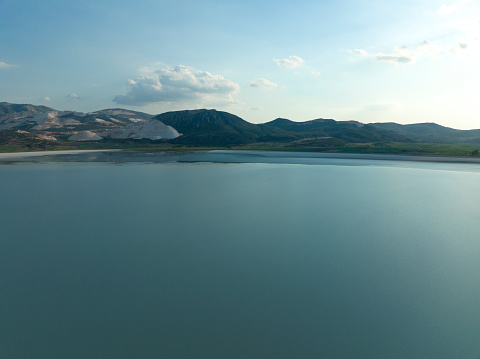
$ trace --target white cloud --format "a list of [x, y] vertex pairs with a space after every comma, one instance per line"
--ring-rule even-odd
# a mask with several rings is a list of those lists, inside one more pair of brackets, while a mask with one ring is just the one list
[[414, 52], [416, 56], [420, 56], [424, 55], [430, 58], [438, 59], [443, 57], [445, 53], [445, 48], [441, 46], [435, 45], [425, 40], [416, 46], [416, 51]]
[[16, 67], [17, 65], [10, 64], [3, 62], [0, 61], [0, 69], [5, 69], [13, 67]]
[[134, 80], [129, 80], [128, 82], [126, 95], [118, 95], [112, 100], [118, 104], [139, 105], [160, 102], [201, 101], [217, 101], [221, 100], [230, 103], [234, 103], [231, 95], [239, 91], [239, 85], [231, 80], [227, 79], [220, 75], [215, 75], [208, 72], [198, 70], [187, 66], [179, 65], [174, 68], [168, 66], [161, 63], [157, 63], [147, 67], [140, 68], [141, 77]]
[[461, 41], [456, 44], [452, 47], [435, 45], [428, 41], [424, 41], [413, 48], [406, 47], [404, 46], [395, 48], [391, 53], [380, 53], [373, 55], [373, 58], [378, 61], [398, 65], [415, 63], [420, 58], [440, 59], [450, 55], [455, 54], [468, 48], [469, 44], [465, 42]]
[[250, 83], [250, 87], [258, 88], [263, 89], [272, 89], [277, 87], [277, 84], [270, 81], [264, 78], [258, 78], [260, 79], [252, 80]]
[[391, 53], [379, 53], [372, 56], [375, 60], [396, 65], [412, 63], [416, 60], [416, 56], [415, 52], [404, 46], [400, 47], [396, 47]]
[[304, 60], [297, 56], [293, 55], [286, 59], [273, 59], [273, 61], [274, 61], [280, 66], [288, 68], [295, 68], [301, 66], [304, 62]]
[[448, 5], [446, 4], [442, 4], [440, 8], [438, 9], [437, 13], [441, 15], [446, 15], [450, 14], [459, 8], [457, 4]]
[[368, 56], [368, 54], [366, 50], [360, 49], [356, 49], [352, 50], [346, 50], [352, 54], [357, 55], [364, 56]]
[[462, 51], [467, 49], [469, 44], [460, 42], [456, 44], [455, 47], [451, 48], [448, 52], [453, 55], [460, 53]]
[[315, 71], [311, 71], [311, 74], [316, 77], [320, 76], [322, 74], [319, 72]]
[[370, 54], [366, 51], [361, 49], [347, 50], [348, 52], [356, 55], [368, 57], [374, 60], [390, 64], [399, 65], [411, 64], [415, 63], [418, 59], [427, 57], [433, 59], [439, 59], [458, 50], [465, 49], [469, 46], [464, 42], [459, 42], [453, 49], [443, 46], [436, 45], [426, 40], [413, 47], [402, 46], [394, 48], [391, 52], [387, 53], [382, 52], [374, 54]]
[[50, 102], [52, 100], [48, 97], [43, 97], [42, 100], [48, 102]]
[[259, 106], [254, 106], [256, 107], [252, 107], [251, 110], [258, 111], [262, 111], [263, 109], [263, 107]]
[[77, 101], [81, 98], [75, 93], [72, 93], [67, 96], [68, 97], [76, 101]]

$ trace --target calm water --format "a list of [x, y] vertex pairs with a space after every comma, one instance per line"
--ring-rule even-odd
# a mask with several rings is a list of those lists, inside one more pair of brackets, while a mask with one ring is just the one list
[[279, 163], [113, 163], [21, 163], [0, 165], [0, 358], [4, 359], [243, 358], [480, 358], [480, 165], [330, 159], [314, 165]]

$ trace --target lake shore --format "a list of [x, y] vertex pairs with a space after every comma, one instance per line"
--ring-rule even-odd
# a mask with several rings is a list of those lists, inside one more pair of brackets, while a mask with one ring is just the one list
[[139, 151], [132, 151], [117, 149], [100, 149], [96, 150], [72, 150], [4, 153], [0, 153], [0, 162], [7, 162], [136, 162], [165, 163], [179, 162], [190, 163], [201, 162], [224, 163], [279, 163], [302, 164], [326, 164], [330, 161], [342, 159], [354, 161], [358, 160], [381, 161], [389, 161], [451, 163], [480, 164], [480, 158], [476, 157], [417, 155], [377, 154], [353, 153], [307, 152], [272, 151], [256, 150], [216, 150], [194, 151], [153, 151], [149, 152]]
[[79, 154], [86, 153], [107, 152], [111, 152], [120, 151], [122, 150], [113, 149], [109, 150], [71, 150], [49, 151], [38, 151], [20, 152], [0, 153], [0, 160], [6, 159], [10, 159], [30, 157], [48, 156], [57, 155], [62, 155]]

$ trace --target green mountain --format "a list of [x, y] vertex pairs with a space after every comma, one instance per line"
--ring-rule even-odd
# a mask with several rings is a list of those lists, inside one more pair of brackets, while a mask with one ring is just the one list
[[370, 142], [403, 141], [410, 142], [411, 140], [400, 134], [352, 121], [339, 122], [331, 119], [319, 119], [303, 122], [296, 122], [281, 118], [262, 124], [252, 124], [230, 113], [214, 110], [199, 109], [201, 110], [172, 111], [155, 116], [156, 119], [172, 127], [184, 135], [171, 142], [195, 146], [222, 146], [242, 144], [257, 142], [293, 142], [297, 144], [304, 139], [322, 141], [331, 138], [336, 139], [335, 144], [339, 144], [343, 142]]
[[470, 130], [459, 130], [439, 125], [435, 123], [421, 123], [404, 125], [395, 123], [372, 123], [371, 125], [379, 129], [391, 131], [410, 138], [416, 141], [427, 142], [480, 142], [480, 129]]
[[223, 146], [243, 144], [261, 141], [273, 140], [275, 138], [282, 138], [293, 139], [296, 137], [291, 135], [280, 129], [273, 129], [260, 125], [253, 124], [246, 121], [235, 115], [222, 111], [202, 109], [191, 110], [167, 112], [156, 116], [154, 118], [175, 129], [183, 135], [171, 142], [196, 146]]
[[264, 124], [267, 126], [278, 128], [301, 135], [301, 137], [330, 137], [349, 142], [382, 142], [386, 141], [407, 142], [412, 141], [405, 136], [389, 130], [380, 129], [370, 125], [365, 125], [355, 121], [337, 121], [330, 119], [318, 119], [302, 122], [296, 122], [280, 118]]
[[[117, 108], [85, 113], [70, 111], [60, 111], [44, 106], [37, 106], [26, 104], [12, 104], [0, 101], [0, 132], [13, 129], [4, 140], [13, 143], [31, 140], [40, 141], [52, 136], [61, 141], [66, 141], [83, 131], [88, 132], [89, 138], [95, 138], [129, 126], [146, 123], [153, 118], [178, 131], [182, 136], [169, 140], [170, 143], [191, 146], [225, 146], [261, 143], [280, 144], [287, 147], [332, 147], [344, 145], [348, 143], [374, 143], [378, 144], [392, 142], [435, 142], [454, 143], [463, 142], [480, 143], [480, 130], [458, 130], [431, 123], [422, 123], [407, 125], [402, 125], [395, 123], [378, 123], [364, 124], [354, 121], [338, 121], [320, 118], [309, 121], [297, 122], [282, 118], [261, 124], [250, 123], [235, 115], [222, 111], [203, 109], [166, 112], [155, 116], [140, 112]], [[32, 132], [38, 137], [28, 137], [26, 133], [17, 130]], [[47, 136], [40, 140], [39, 135]]]

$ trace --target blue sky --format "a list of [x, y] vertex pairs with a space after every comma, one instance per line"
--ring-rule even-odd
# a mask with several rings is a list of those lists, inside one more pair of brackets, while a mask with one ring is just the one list
[[122, 107], [154, 114], [180, 109], [213, 108], [233, 113], [251, 122], [262, 123], [280, 117], [303, 121], [321, 117], [366, 122], [396, 122], [400, 123], [433, 122], [461, 129], [480, 128], [480, 3], [475, 0], [438, 1], [434, 0], [410, 0], [391, 2], [377, 0], [297, 1], [217, 0], [197, 1], [109, 0], [56, 1], [0, 0], [0, 101], [40, 104], [62, 110], [93, 111], [107, 108]]

